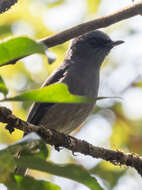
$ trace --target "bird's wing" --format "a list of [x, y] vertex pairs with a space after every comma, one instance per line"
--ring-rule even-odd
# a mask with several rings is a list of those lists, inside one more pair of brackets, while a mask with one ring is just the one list
[[[29, 113], [27, 120], [30, 123], [37, 125], [40, 123], [40, 120], [46, 111], [47, 114], [47, 112], [51, 107], [52, 105], [53, 107], [54, 103], [40, 103], [36, 102], [38, 103], [33, 103], [33, 105], [32, 105], [30, 110]], [[69, 64], [64, 63], [54, 72], [53, 73], [45, 82], [42, 87], [47, 86], [51, 84], [55, 83], [62, 79], [64, 77], [64, 73], [65, 73], [69, 66]]]

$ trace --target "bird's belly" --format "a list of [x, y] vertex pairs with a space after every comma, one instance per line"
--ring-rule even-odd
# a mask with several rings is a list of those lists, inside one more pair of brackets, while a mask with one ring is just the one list
[[60, 132], [66, 133], [67, 134], [71, 132], [83, 123], [86, 119], [92, 110], [94, 106], [95, 105], [91, 103], [89, 104], [57, 104], [53, 105], [49, 111], [48, 110], [48, 114], [45, 113], [41, 120], [39, 124], [42, 125], [46, 126], [48, 128], [55, 129]]

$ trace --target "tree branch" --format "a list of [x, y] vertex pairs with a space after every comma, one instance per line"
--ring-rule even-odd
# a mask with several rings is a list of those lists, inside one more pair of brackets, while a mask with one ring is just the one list
[[6, 11], [11, 8], [11, 6], [15, 4], [18, 0], [0, 0], [0, 14]]
[[96, 19], [76, 26], [64, 31], [50, 37], [44, 38], [38, 41], [41, 43], [43, 43], [49, 48], [58, 45], [67, 41], [73, 38], [88, 32], [93, 30], [106, 27], [121, 21], [137, 15], [142, 15], [142, 2], [141, 2], [133, 4], [133, 5], [118, 11], [119, 12], [116, 12], [107, 16]]
[[[44, 38], [36, 41], [40, 43], [41, 43], [45, 45], [45, 48], [50, 48], [54, 46], [58, 45], [67, 41], [78, 36], [86, 33], [93, 30], [106, 27], [121, 21], [137, 15], [142, 15], [142, 2], [138, 2], [140, 3], [136, 3], [131, 6], [130, 6], [112, 14], [84, 23], [81, 24], [73, 27], [64, 31], [49, 37]], [[1, 65], [2, 66], [8, 65], [10, 64], [14, 64], [19, 60], [22, 58], [27, 57], [25, 56], [21, 57], [19, 57], [13, 60], [11, 60]], [[15, 1], [17, 0], [13, 0]]]
[[62, 147], [66, 148], [70, 150], [74, 153], [74, 152], [78, 152], [83, 154], [85, 155], [89, 155], [95, 158], [101, 158], [112, 163], [116, 165], [122, 165], [130, 166], [136, 169], [138, 173], [142, 176], [142, 158], [135, 154], [131, 153], [125, 153], [121, 151], [116, 151], [103, 148], [94, 146], [86, 141], [77, 139], [71, 136], [60, 133], [52, 129], [48, 129], [43, 126], [36, 126], [22, 120], [18, 118], [14, 115], [12, 113], [8, 108], [4, 107], [0, 107], [0, 122], [7, 123], [6, 128], [11, 132], [13, 132], [15, 128], [23, 131], [26, 133], [35, 132], [47, 143], [56, 147]]

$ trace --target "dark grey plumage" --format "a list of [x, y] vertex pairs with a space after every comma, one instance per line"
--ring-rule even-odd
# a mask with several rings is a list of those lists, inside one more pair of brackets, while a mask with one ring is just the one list
[[[47, 79], [43, 85], [44, 86], [55, 83], [63, 83], [67, 84], [71, 93], [73, 94], [92, 97], [97, 97], [99, 84], [99, 73], [100, 67], [103, 61], [106, 56], [114, 46], [121, 44], [124, 41], [118, 41], [114, 42], [104, 33], [100, 31], [96, 30], [88, 33], [84, 35], [78, 37], [73, 40], [71, 45], [68, 51], [65, 59], [62, 65], [57, 68], [55, 72], [53, 72], [51, 76]], [[38, 125], [43, 125], [48, 128], [52, 128], [57, 130], [61, 132], [68, 133], [72, 132], [72, 131], [83, 123], [91, 112], [93, 108], [95, 103], [81, 104], [66, 104], [38, 103], [34, 103], [31, 108], [27, 121], [33, 124]], [[21, 168], [16, 168], [15, 172], [18, 174], [24, 174], [27, 169]]]
[[[73, 40], [71, 45], [68, 51], [65, 59], [62, 65], [57, 68], [55, 72], [49, 77], [43, 85], [44, 86], [55, 83], [63, 83], [67, 84], [71, 93], [73, 94], [92, 97], [97, 97], [99, 84], [99, 73], [100, 67], [103, 61], [106, 56], [114, 46], [122, 43], [122, 41], [113, 42], [108, 35], [100, 31], [96, 30], [88, 33], [84, 35], [78, 37]], [[82, 104], [66, 104], [38, 103], [34, 103], [30, 111], [27, 121], [33, 124], [38, 125], [43, 125], [48, 128], [52, 128], [57, 130], [61, 132], [68, 133], [72, 132], [72, 131], [83, 123], [91, 112], [94, 106], [94, 103]]]

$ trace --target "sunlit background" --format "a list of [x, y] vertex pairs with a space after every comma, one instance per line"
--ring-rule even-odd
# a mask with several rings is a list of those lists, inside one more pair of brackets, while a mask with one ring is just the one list
[[[97, 146], [115, 149], [120, 149], [126, 152], [133, 152], [141, 155], [142, 153], [142, 75], [142, 17], [137, 16], [130, 19], [111, 26], [103, 30], [109, 34], [113, 40], [123, 40], [126, 42], [118, 47], [114, 48], [105, 61], [102, 67], [101, 72], [99, 96], [122, 97], [98, 101], [93, 113], [88, 119], [83, 128], [78, 131], [75, 135], [77, 138], [84, 139]], [[1, 40], [7, 37], [17, 35], [27, 35], [35, 39], [39, 39], [53, 34], [66, 29], [83, 22], [102, 16], [106, 15], [126, 6], [133, 4], [132, 0], [74, 0], [19, 0], [17, 4], [0, 16], [0, 38]], [[23, 91], [40, 87], [43, 82], [59, 64], [63, 61], [69, 42], [50, 49], [48, 54], [57, 60], [50, 65], [45, 55], [36, 54], [25, 58], [21, 60], [16, 65], [1, 67], [0, 73], [9, 89], [9, 96], [15, 95]], [[79, 154], [72, 155], [70, 151], [64, 149], [58, 153], [55, 149], [50, 147], [50, 156], [48, 159], [58, 163], [76, 163], [81, 164], [86, 168], [90, 169], [90, 172], [95, 175], [102, 186], [106, 190], [125, 190], [126, 188], [130, 190], [138, 190], [142, 189], [142, 182], [140, 177], [133, 169], [111, 165], [110, 163]], [[87, 190], [88, 188], [65, 178], [57, 177], [33, 171], [31, 175], [41, 179], [45, 179], [59, 185], [64, 190]], [[16, 141], [22, 137], [22, 133], [18, 130], [11, 135], [4, 129], [4, 125], [1, 124], [0, 133], [0, 146], [2, 147], [6, 144], [10, 144]], [[23, 119], [26, 119], [30, 103], [13, 103], [3, 103], [2, 105], [6, 106], [13, 110], [14, 114]]]

